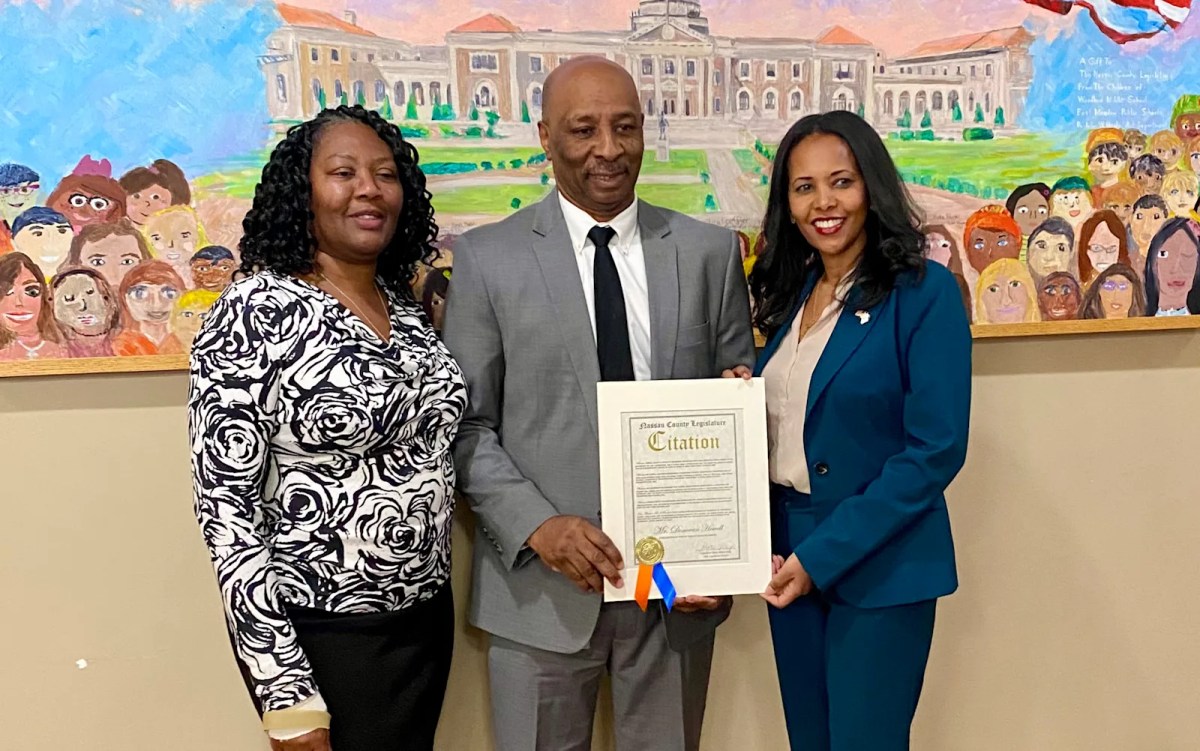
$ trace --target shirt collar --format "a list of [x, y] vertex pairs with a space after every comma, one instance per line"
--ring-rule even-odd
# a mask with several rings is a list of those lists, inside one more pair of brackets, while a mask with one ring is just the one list
[[558, 197], [571, 240], [573, 249], [576, 254], [582, 253], [590, 231], [595, 225], [610, 226], [617, 234], [611, 246], [626, 254], [638, 230], [638, 201], [636, 197], [630, 206], [608, 222], [598, 222], [585, 211], [568, 200], [559, 192]]

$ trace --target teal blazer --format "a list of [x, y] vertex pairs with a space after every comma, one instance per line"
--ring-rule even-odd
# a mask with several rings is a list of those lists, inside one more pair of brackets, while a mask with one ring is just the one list
[[[857, 306], [858, 288], [852, 288], [811, 380], [803, 436], [788, 436], [785, 440], [803, 440], [811, 479], [812, 517], [795, 553], [823, 595], [863, 608], [887, 607], [930, 599], [954, 592], [958, 585], [952, 537], [944, 492], [964, 463], [967, 448], [971, 389], [971, 335], [959, 288], [951, 272], [937, 263], [927, 263], [924, 275], [905, 271], [883, 301], [869, 308]], [[764, 348], [754, 369], [759, 376], [815, 285], [815, 277], [808, 282], [788, 318]]]

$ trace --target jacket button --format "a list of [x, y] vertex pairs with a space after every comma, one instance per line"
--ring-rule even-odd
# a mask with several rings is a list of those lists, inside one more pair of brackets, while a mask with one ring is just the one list
[[819, 476], [823, 476], [827, 474], [829, 470], [828, 465], [822, 462], [816, 464], [814, 468], [817, 475]]

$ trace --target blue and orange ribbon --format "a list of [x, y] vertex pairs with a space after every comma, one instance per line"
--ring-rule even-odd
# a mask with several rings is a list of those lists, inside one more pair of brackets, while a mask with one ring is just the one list
[[662, 563], [664, 549], [661, 542], [652, 536], [639, 540], [635, 547], [635, 553], [638, 563], [638, 574], [635, 588], [634, 599], [643, 611], [647, 610], [652, 580], [656, 585], [669, 613], [676, 598], [676, 591], [668, 573]]

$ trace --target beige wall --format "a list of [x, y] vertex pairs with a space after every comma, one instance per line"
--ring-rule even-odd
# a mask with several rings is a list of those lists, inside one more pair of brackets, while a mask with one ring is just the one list
[[[1200, 747], [1200, 507], [1196, 491], [1196, 429], [1200, 424], [1200, 333], [1182, 332], [977, 343], [975, 417], [969, 464], [950, 494], [964, 589], [943, 604], [913, 745], [920, 751], [1189, 751]], [[183, 374], [0, 380], [0, 465], [9, 479], [0, 498], [0, 746], [17, 751], [261, 750], [266, 748], [228, 652], [214, 584], [191, 514], [186, 448]], [[745, 597], [719, 635], [705, 736], [707, 751], [785, 748], [763, 605]], [[481, 635], [461, 624], [439, 749], [489, 749]], [[455, 580], [461, 604], [468, 550], [461, 527], [457, 538]], [[607, 739], [607, 715], [597, 737]]]

